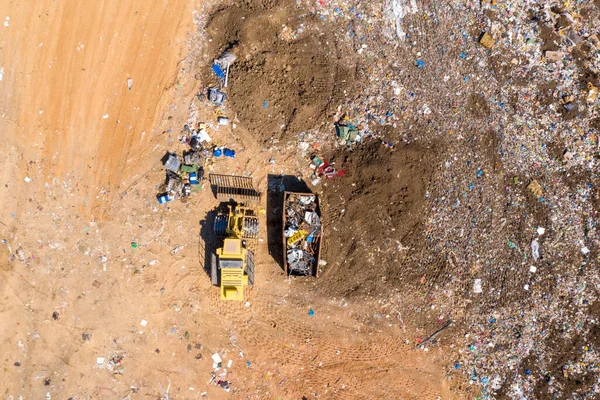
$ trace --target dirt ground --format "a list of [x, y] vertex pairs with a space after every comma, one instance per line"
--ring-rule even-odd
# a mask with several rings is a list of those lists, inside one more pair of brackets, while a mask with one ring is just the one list
[[[369, 293], [380, 293], [390, 286], [401, 292], [407, 289], [403, 284], [417, 281], [416, 276], [425, 271], [408, 268], [403, 261], [410, 246], [424, 240], [422, 231], [426, 191], [437, 163], [436, 149], [421, 147], [416, 144], [401, 144], [390, 150], [375, 141], [349, 154], [343, 150], [332, 157], [331, 162], [344, 166], [349, 179], [334, 181], [323, 190], [323, 201], [327, 210], [325, 221], [328, 234], [324, 252], [326, 259], [331, 261], [331, 265], [318, 283], [334, 290], [336, 294], [346, 297], [354, 295], [360, 296]], [[374, 264], [381, 266], [376, 271], [365, 266]], [[336, 257], [340, 253], [346, 254], [343, 259]]]
[[[455, 399], [443, 367], [449, 360], [442, 350], [415, 351], [413, 329], [393, 314], [386, 317], [378, 299], [367, 302], [342, 297], [358, 283], [368, 283], [370, 275], [354, 269], [356, 280], [339, 285], [333, 240], [327, 246], [327, 256], [333, 266], [319, 287], [308, 281], [288, 281], [269, 254], [264, 229], [257, 255], [257, 282], [242, 304], [222, 303], [203, 270], [204, 246], [201, 234], [206, 215], [217, 203], [207, 185], [189, 201], [158, 206], [155, 195], [164, 177], [159, 161], [166, 151], [184, 149], [176, 141], [191, 112], [197, 120], [211, 120], [223, 111], [198, 102], [194, 93], [211, 83], [201, 59], [210, 58], [233, 41], [239, 41], [241, 59], [231, 71], [230, 106], [240, 124], [236, 129], [211, 124], [213, 140], [235, 147], [239, 157], [214, 164], [213, 172], [251, 174], [265, 192], [268, 174], [297, 173], [306, 168], [306, 159], [293, 158], [293, 149], [263, 147], [271, 137], [282, 139], [321, 125], [333, 114], [337, 99], [352, 80], [352, 64], [329, 62], [345, 51], [313, 17], [300, 18], [301, 10], [270, 11], [260, 16], [254, 8], [226, 10], [209, 20], [206, 13], [211, 4], [199, 2], [80, 2], [70, 5], [47, 1], [1, 3], [0, 15], [10, 17], [1, 32], [1, 87], [0, 107], [3, 157], [0, 196], [0, 230], [2, 254], [0, 270], [0, 395], [6, 399], [29, 398], [102, 399], [164, 397], [161, 386], [175, 399], [218, 398], [304, 399], [308, 398]], [[416, 162], [429, 159], [418, 146], [393, 150], [369, 148], [344, 160], [355, 176], [356, 191], [339, 184], [326, 200], [335, 206], [336, 195], [374, 203], [378, 197], [392, 195], [377, 184], [409, 178], [393, 201], [401, 207], [376, 210], [400, 236], [419, 224], [420, 197], [431, 171], [428, 167], [413, 175]], [[218, 352], [223, 359], [232, 391], [208, 384], [213, 369], [211, 355]], [[197, 19], [206, 18], [208, 34], [219, 38], [205, 48], [198, 38]], [[219, 18], [247, 18], [234, 33], [219, 31]], [[361, 162], [395, 163], [392, 170], [360, 169]], [[350, 207], [338, 216], [340, 224], [361, 211]], [[384, 237], [375, 223], [369, 232], [380, 242]], [[298, 31], [298, 23], [307, 27], [303, 37], [285, 36]], [[265, 33], [253, 39], [254, 31]]]
[[[68, 3], [24, 0], [0, 3], [0, 164], [0, 397], [4, 399], [189, 399], [212, 398], [281, 399], [565, 399], [598, 397], [600, 356], [598, 248], [600, 104], [597, 97], [599, 57], [600, 2], [456, 1], [261, 0], [83, 1]], [[190, 197], [159, 205], [156, 197], [166, 181], [161, 159], [168, 153], [189, 150], [184, 136], [204, 122], [214, 145], [236, 151], [236, 158], [206, 156], [205, 173], [252, 176], [261, 196], [255, 282], [242, 303], [222, 302], [207, 273], [216, 199], [206, 179]], [[308, 186], [320, 196], [324, 241], [318, 279], [285, 276], [282, 269], [280, 181]], [[222, 84], [210, 67], [225, 49], [238, 56], [229, 71], [226, 103], [215, 107], [206, 100], [206, 89]], [[331, 180], [315, 176], [312, 155], [322, 157], [343, 173]], [[335, 136], [340, 124], [361, 135], [357, 142]], [[495, 40], [490, 49], [478, 42], [484, 30]], [[212, 364], [217, 353], [223, 365]]]

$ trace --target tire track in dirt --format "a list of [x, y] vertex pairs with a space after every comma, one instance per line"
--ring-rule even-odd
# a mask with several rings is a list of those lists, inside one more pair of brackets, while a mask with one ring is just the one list
[[[286, 392], [286, 383], [301, 382], [309, 389], [320, 393], [324, 390], [334, 391], [335, 398], [344, 399], [371, 398], [392, 398], [398, 394], [402, 394], [403, 398], [426, 399], [436, 399], [443, 391], [430, 388], [429, 378], [436, 379], [430, 372], [427, 379], [411, 376], [414, 372], [422, 369], [422, 361], [417, 353], [413, 352], [416, 357], [408, 356], [411, 351], [409, 345], [399, 344], [400, 339], [383, 334], [363, 336], [346, 328], [333, 327], [318, 322], [319, 326], [299, 320], [288, 312], [284, 312], [283, 306], [270, 302], [253, 290], [247, 291], [247, 297], [250, 307], [245, 307], [243, 303], [224, 302], [220, 300], [217, 288], [210, 290], [209, 303], [212, 310], [234, 330], [240, 339], [239, 346], [257, 349], [268, 349], [269, 359], [278, 364], [280, 368], [291, 371], [275, 390]], [[384, 376], [390, 376], [390, 382], [387, 389], [380, 388], [381, 374], [365, 380], [374, 368], [386, 369]], [[377, 393], [377, 397], [372, 397], [372, 393]], [[289, 309], [289, 301], [285, 309]], [[401, 368], [393, 367], [400, 364]]]

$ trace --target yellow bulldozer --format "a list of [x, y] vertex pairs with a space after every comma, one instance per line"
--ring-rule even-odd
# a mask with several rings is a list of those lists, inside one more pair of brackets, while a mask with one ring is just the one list
[[217, 242], [216, 251], [211, 254], [211, 278], [213, 285], [220, 287], [220, 296], [222, 300], [231, 300], [244, 301], [244, 287], [254, 284], [254, 251], [259, 230], [259, 223], [257, 213], [257, 205], [260, 200], [260, 193], [255, 190], [250, 177], [210, 174], [209, 179], [217, 198], [221, 203], [216, 215], [214, 225], [214, 232]]

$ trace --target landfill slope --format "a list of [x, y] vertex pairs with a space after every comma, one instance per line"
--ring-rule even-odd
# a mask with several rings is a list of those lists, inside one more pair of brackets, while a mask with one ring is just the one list
[[[0, 191], [0, 394], [7, 398], [230, 398], [596, 399], [600, 394], [598, 235], [597, 220], [600, 209], [598, 158], [600, 127], [600, 3], [516, 0], [434, 2], [334, 0], [239, 0], [223, 2], [82, 2], [67, 6], [45, 1], [1, 4], [0, 118], [3, 152]], [[220, 206], [208, 181], [192, 175], [202, 165], [206, 174], [250, 176], [260, 193], [254, 286], [245, 288], [242, 302], [224, 302], [211, 282], [210, 263], [214, 250], [214, 211]], [[296, 189], [284, 182], [301, 183], [318, 196], [323, 244], [317, 278], [287, 275], [283, 267], [283, 194]], [[236, 55], [233, 64], [214, 69], [226, 49]], [[169, 153], [179, 156], [187, 165], [161, 163]], [[202, 140], [200, 151], [187, 163], [185, 155]]]

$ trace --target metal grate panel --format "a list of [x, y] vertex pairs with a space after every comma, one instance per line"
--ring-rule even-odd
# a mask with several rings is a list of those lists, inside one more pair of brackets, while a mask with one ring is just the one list
[[251, 177], [236, 176], [228, 175], [210, 174], [209, 177], [210, 184], [216, 188], [216, 196], [218, 200], [226, 202], [232, 200], [239, 203], [258, 203], [260, 200], [260, 193], [253, 188], [253, 181]]

